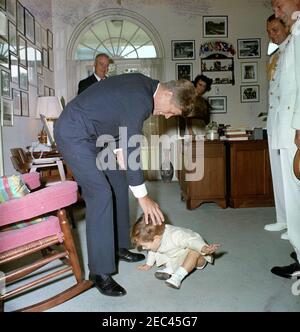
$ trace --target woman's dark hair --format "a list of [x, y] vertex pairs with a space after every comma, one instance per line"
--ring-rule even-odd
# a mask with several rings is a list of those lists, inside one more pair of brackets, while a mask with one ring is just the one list
[[200, 80], [206, 83], [206, 91], [204, 92], [207, 92], [211, 90], [211, 86], [213, 82], [213, 80], [206, 76], [201, 74], [202, 75], [197, 75], [193, 82], [195, 88]]

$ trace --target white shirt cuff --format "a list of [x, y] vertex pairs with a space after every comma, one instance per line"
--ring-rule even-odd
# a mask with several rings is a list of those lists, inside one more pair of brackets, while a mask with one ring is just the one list
[[120, 151], [122, 151], [122, 148], [117, 148], [119, 149], [115, 149], [114, 148], [113, 153], [116, 154]]
[[137, 186], [129, 186], [130, 189], [135, 197], [136, 198], [141, 198], [147, 196], [148, 192], [147, 193], [146, 185], [144, 184]]

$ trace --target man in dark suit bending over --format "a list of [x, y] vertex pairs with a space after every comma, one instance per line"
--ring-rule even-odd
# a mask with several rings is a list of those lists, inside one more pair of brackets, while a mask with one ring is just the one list
[[82, 93], [83, 91], [93, 84], [99, 81], [106, 79], [109, 67], [109, 65], [111, 61], [108, 55], [101, 53], [96, 56], [94, 66], [94, 73], [90, 76], [85, 79], [80, 81], [78, 87], [78, 94]]
[[[133, 147], [132, 138], [136, 135], [141, 135], [144, 121], [151, 115], [162, 115], [167, 119], [173, 116], [187, 116], [193, 109], [196, 94], [192, 83], [185, 80], [162, 83], [140, 74], [126, 74], [109, 78], [101, 82], [96, 83], [74, 99], [66, 106], [55, 126], [55, 139], [59, 149], [81, 188], [86, 205], [86, 223], [88, 254], [88, 261], [91, 278], [100, 292], [105, 295], [114, 296], [126, 295], [125, 289], [115, 282], [111, 275], [116, 272], [116, 257], [127, 262], [134, 262], [144, 259], [144, 255], [130, 252], [130, 231], [128, 185], [144, 213], [147, 221], [149, 217], [157, 224], [164, 222], [164, 217], [157, 203], [149, 197], [144, 183], [142, 167], [140, 161], [140, 143]], [[120, 167], [105, 167], [98, 161], [109, 147], [116, 152]], [[121, 131], [126, 131], [126, 135]]]

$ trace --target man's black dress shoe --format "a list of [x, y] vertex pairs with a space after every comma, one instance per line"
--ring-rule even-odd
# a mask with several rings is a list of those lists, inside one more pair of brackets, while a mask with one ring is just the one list
[[112, 296], [122, 296], [126, 295], [126, 290], [121, 286], [109, 275], [94, 275], [90, 274], [89, 279], [93, 281], [95, 285], [95, 286], [103, 295]]
[[136, 262], [141, 261], [145, 259], [145, 256], [142, 254], [130, 252], [128, 249], [122, 248], [118, 250], [118, 254], [119, 260], [120, 260], [128, 262]]
[[292, 278], [293, 273], [298, 272], [299, 272], [300, 275], [300, 264], [296, 263], [294, 263], [288, 266], [278, 267], [280, 266], [273, 267], [271, 270], [272, 273], [278, 276], [286, 278]]
[[290, 255], [290, 257], [296, 261], [297, 263], [298, 261], [296, 252], [292, 252]]

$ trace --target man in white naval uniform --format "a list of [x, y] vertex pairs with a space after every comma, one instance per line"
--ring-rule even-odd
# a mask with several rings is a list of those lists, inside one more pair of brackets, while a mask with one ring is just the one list
[[282, 20], [290, 29], [291, 36], [280, 59], [280, 66], [278, 67], [279, 81], [278, 86], [274, 88], [275, 97], [278, 101], [273, 131], [272, 132], [273, 138], [272, 147], [280, 150], [280, 159], [281, 163], [286, 214], [288, 233], [288, 237], [297, 255], [297, 262], [290, 265], [281, 267], [277, 266], [272, 268], [271, 272], [281, 277], [291, 278], [295, 272], [300, 272], [300, 266], [299, 262], [300, 256], [300, 182], [295, 176], [293, 170], [293, 158], [298, 147], [300, 149], [300, 48], [300, 0], [272, 0], [272, 6], [276, 16]]
[[269, 88], [269, 106], [267, 122], [267, 126], [269, 150], [271, 168], [272, 174], [273, 188], [275, 200], [276, 216], [276, 223], [265, 225], [264, 229], [268, 231], [280, 231], [287, 228], [286, 220], [286, 216], [282, 173], [280, 159], [280, 150], [277, 148], [273, 148], [273, 133], [272, 135], [276, 114], [276, 110], [279, 106], [278, 97], [275, 98], [275, 93], [279, 80], [279, 74], [277, 68], [280, 67], [280, 58], [289, 39], [289, 30], [282, 21], [273, 14], [267, 20], [267, 33], [272, 43], [278, 45], [278, 48], [271, 55], [267, 69], [268, 70]]

